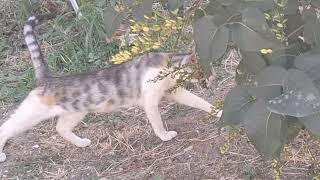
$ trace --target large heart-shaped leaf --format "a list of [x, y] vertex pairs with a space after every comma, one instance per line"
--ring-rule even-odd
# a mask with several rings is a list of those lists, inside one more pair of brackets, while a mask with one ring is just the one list
[[237, 68], [236, 73], [236, 80], [237, 84], [241, 85], [244, 84], [248, 84], [252, 83], [253, 76], [259, 73], [262, 69], [266, 67], [266, 63], [261, 54], [256, 52], [252, 52], [244, 51], [242, 50], [241, 52], [242, 58]]
[[145, 15], [150, 16], [152, 12], [152, 7], [153, 1], [147, 0], [143, 0], [137, 4], [136, 5], [132, 7], [132, 14], [135, 18], [139, 20], [143, 20], [144, 16]]
[[262, 100], [258, 100], [250, 107], [244, 120], [244, 126], [247, 134], [250, 140], [256, 148], [260, 154], [261, 154], [267, 159], [277, 158], [279, 157], [283, 147], [282, 132], [282, 128], [285, 122], [285, 116], [273, 113], [267, 109], [266, 103]]
[[242, 1], [240, 0], [215, 0], [217, 1], [223, 5], [224, 6], [229, 6], [233, 4], [231, 3], [234, 3], [238, 1]]
[[254, 86], [249, 88], [248, 91], [249, 94], [257, 99], [269, 100], [281, 95], [283, 86], [283, 81], [286, 77], [287, 73], [287, 71], [281, 67], [276, 67], [271, 66], [264, 69], [254, 78], [254, 82], [253, 84]]
[[300, 70], [304, 72], [313, 80], [319, 80], [320, 78], [320, 57], [320, 53], [318, 52], [310, 52], [301, 55], [297, 57], [296, 58], [294, 62], [295, 66]]
[[303, 127], [303, 125], [299, 120], [298, 118], [290, 116], [285, 116], [285, 120], [282, 122], [284, 122], [282, 128], [282, 139], [284, 143], [288, 143], [292, 140], [298, 135], [300, 131]]
[[197, 20], [194, 24], [194, 37], [196, 45], [196, 48], [199, 55], [201, 64], [207, 71], [210, 66], [211, 58], [211, 50], [210, 46], [212, 42], [211, 39], [214, 33], [217, 29], [217, 28], [213, 23], [213, 16], [205, 16]]
[[287, 15], [292, 14], [296, 14], [298, 11], [299, 4], [298, 0], [290, 0], [286, 2], [288, 3], [287, 4], [285, 10], [284, 14], [285, 13]]
[[284, 81], [287, 77], [287, 73], [289, 73], [284, 68], [277, 66], [270, 66], [266, 68], [265, 68], [256, 76], [255, 80], [255, 84], [258, 86], [277, 85], [283, 86], [284, 82]]
[[256, 8], [248, 7], [241, 12], [242, 16], [242, 22], [251, 28], [255, 31], [261, 33], [267, 33], [272, 34], [267, 23], [264, 15], [263, 12]]
[[275, 4], [274, 1], [275, 0], [243, 0], [245, 1], [247, 6], [250, 7], [256, 8], [261, 10], [264, 11], [268, 10], [273, 9]]
[[247, 51], [251, 51], [258, 52], [262, 49], [267, 49], [271, 48], [273, 49], [277, 49], [279, 48], [281, 44], [278, 40], [272, 39], [269, 37], [267, 38], [255, 31], [251, 28], [245, 25], [240, 23], [236, 23], [229, 26], [231, 28], [232, 32], [232, 38], [233, 40], [240, 49]]
[[229, 32], [227, 28], [223, 26], [224, 27], [218, 28], [216, 27], [213, 22], [213, 16], [204, 16], [195, 22], [194, 27], [194, 37], [196, 45], [196, 48], [200, 58], [200, 62], [205, 71], [209, 71], [211, 66], [212, 62], [218, 59], [225, 53], [229, 39]]
[[257, 99], [269, 100], [274, 98], [277, 97], [282, 94], [282, 86], [280, 85], [262, 85], [260, 86], [255, 87], [251, 87], [248, 89], [248, 93], [252, 96]]
[[[168, 0], [167, 4], [168, 2], [168, 7], [170, 10], [174, 10], [182, 6], [184, 2], [184, 0]], [[147, 0], [149, 1], [151, 0]]]
[[273, 112], [280, 114], [288, 115], [296, 117], [302, 117], [310, 115], [315, 113], [320, 112], [320, 97], [319, 93], [317, 89], [310, 78], [303, 72], [299, 70], [294, 69], [290, 69], [286, 78], [284, 84], [285, 93], [278, 97], [273, 99], [268, 102], [268, 108]]
[[320, 0], [311, 0], [311, 4], [317, 6], [315, 7], [319, 7], [320, 5]]
[[306, 9], [305, 7], [302, 16], [305, 23], [304, 26], [304, 30], [303, 35], [306, 42], [312, 45], [319, 46], [320, 44], [320, 30], [319, 32], [320, 27], [320, 23], [317, 17], [316, 10], [313, 8]]
[[117, 29], [124, 18], [126, 14], [126, 12], [117, 12], [113, 7], [109, 6], [104, 9], [104, 21], [106, 36], [110, 39], [112, 38], [113, 34]]
[[[300, 122], [304, 124], [307, 129], [313, 134], [317, 136], [320, 136], [320, 113], [317, 113], [307, 116], [299, 118]], [[319, 103], [318, 105], [320, 105]]]
[[213, 62], [219, 59], [219, 58], [223, 56], [226, 51], [229, 40], [229, 29], [224, 26], [218, 28], [216, 32], [214, 33], [212, 38], [210, 48], [211, 46], [211, 57]]
[[220, 1], [222, 2], [219, 2], [215, 0], [211, 0], [207, 6], [204, 10], [208, 15], [212, 15], [214, 16], [214, 20], [213, 20], [216, 26], [219, 26], [225, 23], [227, 22], [225, 21], [230, 21], [234, 18], [239, 16], [239, 12], [243, 9], [243, 1], [241, 0], [231, 0], [227, 2], [223, 0]]
[[247, 87], [239, 86], [238, 86], [229, 91], [229, 92], [226, 97], [224, 103], [223, 111], [222, 115], [220, 119], [220, 125], [223, 126], [228, 126], [226, 125], [233, 126], [237, 126], [243, 123], [243, 119], [248, 110], [251, 106], [253, 104], [254, 100], [247, 91]]

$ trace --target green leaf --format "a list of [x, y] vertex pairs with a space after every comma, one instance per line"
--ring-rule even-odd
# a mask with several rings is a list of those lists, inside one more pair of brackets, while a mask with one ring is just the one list
[[[167, 4], [168, 2], [168, 8], [171, 10], [175, 10], [182, 6], [184, 2], [184, 0], [168, 0]], [[151, 0], [147, 0], [149, 1]]]
[[200, 63], [204, 69], [208, 72], [211, 68], [211, 63], [214, 61], [218, 60], [226, 51], [229, 39], [229, 32], [227, 28], [225, 27], [217, 28], [214, 24], [212, 20], [213, 20], [213, 16], [204, 16], [195, 22], [194, 27], [194, 37], [196, 45], [196, 48], [200, 58]]
[[259, 99], [268, 100], [272, 99], [281, 95], [282, 91], [282, 86], [280, 85], [260, 85], [262, 86], [252, 87], [248, 89], [248, 93], [256, 99]]
[[219, 58], [223, 56], [227, 49], [227, 47], [229, 40], [229, 29], [224, 26], [223, 26], [219, 28], [218, 28], [216, 32], [214, 33], [212, 38], [210, 48], [211, 46], [211, 58], [213, 61], [213, 62], [219, 59]]
[[311, 0], [311, 4], [317, 6], [315, 7], [319, 7], [320, 5], [320, 0]]
[[209, 4], [205, 7], [204, 12], [205, 10], [206, 14], [211, 15], [222, 15], [226, 13], [225, 8], [221, 3], [215, 0], [210, 0]]
[[229, 91], [225, 99], [224, 104], [223, 111], [222, 115], [220, 119], [220, 123], [221, 127], [229, 125], [230, 126], [237, 126], [243, 123], [244, 116], [245, 116], [248, 110], [251, 106], [253, 104], [254, 100], [248, 93], [246, 87], [241, 86], [237, 86], [230, 91]]
[[232, 31], [232, 38], [236, 45], [241, 49], [247, 51], [251, 51], [258, 52], [262, 49], [270, 49], [268, 48], [274, 49], [278, 49], [281, 45], [280, 41], [270, 38], [265, 37], [261, 34], [258, 33], [251, 28], [245, 25], [240, 23], [236, 23], [236, 24], [229, 25]]
[[288, 1], [287, 2], [287, 6], [286, 6], [284, 14], [288, 15], [291, 14], [297, 14], [298, 10], [299, 4], [298, 0], [290, 0]]
[[269, 66], [271, 67], [264, 68], [254, 79], [254, 86], [249, 88], [248, 91], [249, 94], [257, 99], [269, 100], [274, 98], [280, 96], [282, 92], [283, 80], [286, 78], [287, 72], [284, 68], [279, 67], [275, 66]]
[[228, 6], [222, 5], [226, 3], [221, 3], [215, 0], [211, 0], [205, 9], [206, 14], [215, 16], [214, 17], [214, 20], [213, 20], [216, 26], [219, 26], [227, 22], [227, 19], [229, 22], [234, 22], [234, 20], [232, 21], [232, 19], [237, 17], [241, 14], [239, 13], [243, 8], [243, 2], [242, 0], [232, 1], [232, 4], [228, 3], [226, 4], [231, 4]]
[[300, 122], [298, 118], [290, 116], [285, 116], [285, 119], [282, 128], [282, 139], [284, 143], [288, 143], [292, 140], [299, 134], [300, 130], [304, 127], [302, 123]]
[[286, 15], [285, 18], [287, 19], [286, 26], [286, 33], [289, 37], [288, 36], [289, 44], [291, 44], [293, 42], [302, 41], [299, 38], [299, 36], [301, 36], [303, 32], [303, 28], [301, 28], [304, 24], [301, 14], [297, 12], [298, 13]]
[[318, 52], [309, 52], [296, 57], [296, 58], [294, 62], [295, 66], [300, 70], [304, 72], [313, 80], [320, 80], [320, 60], [319, 62], [320, 53]]
[[257, 32], [262, 33], [268, 34], [273, 36], [272, 32], [270, 31], [264, 15], [263, 12], [258, 9], [250, 7], [245, 9], [241, 12], [242, 14], [242, 22], [252, 29]]
[[273, 112], [280, 114], [288, 115], [296, 117], [302, 117], [310, 115], [315, 113], [320, 112], [320, 97], [319, 92], [315, 86], [312, 81], [306, 74], [299, 70], [293, 69], [289, 69], [287, 77], [284, 82], [285, 93], [278, 97], [273, 99], [268, 102], [268, 108]]
[[247, 6], [250, 7], [256, 8], [261, 10], [264, 11], [268, 10], [273, 9], [275, 4], [274, 5], [274, 0], [243, 0], [245, 1]]
[[274, 50], [273, 51], [273, 52], [269, 54], [264, 55], [265, 58], [268, 59], [268, 64], [271, 66], [279, 66], [283, 68], [288, 68], [288, 56], [285, 54], [286, 50], [286, 49], [282, 48], [284, 49]]
[[284, 81], [287, 77], [287, 73], [289, 73], [284, 68], [276, 66], [269, 66], [261, 71], [256, 77], [255, 80], [255, 84], [257, 84], [257, 86], [277, 85], [283, 86]]
[[266, 103], [262, 100], [258, 100], [250, 107], [244, 120], [244, 126], [247, 134], [250, 140], [256, 148], [260, 154], [262, 154], [264, 158], [269, 159], [277, 158], [279, 157], [283, 147], [282, 134], [282, 129], [284, 122], [285, 117], [284, 116], [273, 113], [267, 109]]
[[218, 1], [221, 5], [225, 6], [229, 6], [238, 1], [242, 1], [240, 0], [217, 0], [217, 3]]
[[150, 16], [152, 12], [152, 7], [153, 1], [147, 0], [142, 0], [142, 2], [141, 2], [136, 5], [132, 7], [132, 14], [135, 18], [139, 20], [143, 20], [144, 19], [144, 15]]
[[237, 84], [241, 85], [244, 84], [250, 84], [252, 81], [253, 76], [259, 73], [262, 69], [266, 67], [266, 64], [263, 58], [260, 53], [254, 52], [250, 52], [241, 50], [242, 59], [241, 60], [237, 68], [236, 73], [236, 80]]
[[205, 11], [202, 9], [196, 9], [195, 13], [194, 18], [195, 21], [203, 17], [204, 15], [205, 17]]
[[212, 42], [210, 37], [212, 37], [214, 33], [217, 29], [212, 20], [213, 20], [213, 16], [205, 16], [197, 20], [194, 24], [194, 37], [196, 45], [196, 49], [198, 53], [200, 58], [200, 62], [202, 66], [206, 71], [210, 67], [211, 57], [211, 50], [210, 46]]
[[317, 113], [307, 116], [299, 118], [300, 122], [304, 124], [305, 127], [313, 134], [317, 136], [320, 136], [320, 113]]
[[126, 14], [125, 12], [120, 12], [120, 13], [116, 11], [113, 7], [109, 6], [104, 9], [104, 22], [106, 34], [108, 38], [112, 38], [113, 34], [117, 29], [122, 21]]
[[304, 25], [304, 29], [303, 34], [305, 41], [306, 42], [310, 44], [315, 46], [319, 46], [320, 44], [320, 30], [319, 32], [320, 27], [320, 23], [318, 19], [317, 20], [316, 10], [313, 8], [309, 8], [311, 9], [304, 9], [302, 16], [305, 23]]

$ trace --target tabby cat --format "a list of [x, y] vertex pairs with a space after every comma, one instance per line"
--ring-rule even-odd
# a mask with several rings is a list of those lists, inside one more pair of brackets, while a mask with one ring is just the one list
[[44, 16], [32, 16], [27, 21], [24, 27], [24, 34], [26, 43], [30, 53], [37, 82], [37, 87], [33, 89], [7, 121], [3, 123], [0, 129], [0, 162], [5, 161], [6, 155], [2, 151], [7, 140], [31, 128], [42, 121], [54, 117], [58, 117], [58, 121], [56, 127], [57, 132], [66, 140], [78, 147], [85, 147], [90, 145], [91, 141], [85, 138], [81, 138], [72, 132], [73, 128], [90, 112], [108, 112], [136, 105], [143, 108], [147, 116], [156, 135], [163, 141], [169, 141], [177, 135], [177, 131], [168, 131], [164, 128], [159, 111], [158, 105], [163, 96], [182, 104], [203, 110], [210, 113], [212, 105], [206, 101], [199, 97], [182, 88], [177, 89], [174, 93], [167, 93], [168, 89], [172, 88], [175, 84], [176, 79], [171, 76], [155, 82], [149, 81], [156, 77], [161, 71], [166, 69], [169, 62], [175, 66], [180, 66], [191, 62], [193, 54], [148, 53], [134, 57], [131, 61], [98, 70], [73, 75], [57, 76], [50, 75], [47, 64], [42, 54], [34, 33], [35, 26], [48, 17]]

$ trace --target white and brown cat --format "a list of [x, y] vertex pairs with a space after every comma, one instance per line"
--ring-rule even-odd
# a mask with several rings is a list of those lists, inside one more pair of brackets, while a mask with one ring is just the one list
[[182, 104], [203, 110], [209, 113], [211, 111], [212, 105], [201, 98], [182, 88], [177, 89], [173, 94], [166, 91], [175, 85], [176, 80], [169, 76], [167, 78], [153, 82], [149, 80], [156, 78], [160, 71], [166, 70], [167, 66], [169, 62], [176, 66], [180, 66], [191, 62], [192, 54], [187, 54], [183, 55], [166, 53], [149, 53], [137, 56], [127, 62], [94, 71], [78, 74], [61, 76], [59, 77], [50, 75], [47, 64], [42, 54], [34, 33], [34, 28], [41, 20], [46, 19], [46, 16], [32, 16], [28, 20], [24, 27], [25, 40], [30, 53], [37, 82], [37, 86], [29, 94], [6, 122], [4, 122], [0, 128], [0, 162], [5, 161], [7, 155], [2, 151], [7, 140], [29, 129], [44, 120], [57, 116], [58, 120], [56, 127], [57, 132], [66, 140], [79, 147], [85, 147], [90, 145], [91, 141], [85, 138], [81, 138], [72, 132], [73, 128], [90, 112], [109, 112], [132, 106], [139, 106], [143, 108], [155, 133], [161, 140], [166, 141], [170, 140], [177, 135], [177, 131], [168, 131], [164, 128], [158, 106], [161, 99], [166, 97]]

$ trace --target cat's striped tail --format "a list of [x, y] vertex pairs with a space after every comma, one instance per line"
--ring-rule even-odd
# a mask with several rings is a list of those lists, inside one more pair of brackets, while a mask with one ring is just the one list
[[32, 16], [28, 18], [28, 19], [24, 27], [24, 34], [26, 43], [31, 56], [31, 58], [35, 73], [35, 76], [38, 84], [42, 84], [46, 79], [49, 75], [49, 73], [47, 63], [44, 58], [42, 54], [41, 50], [35, 35], [34, 30], [35, 26], [39, 24], [42, 20], [48, 19], [52, 19], [53, 15], [49, 14], [46, 15]]

